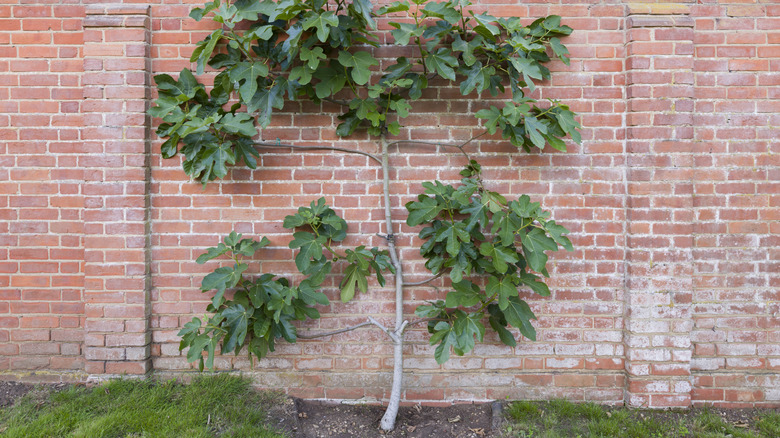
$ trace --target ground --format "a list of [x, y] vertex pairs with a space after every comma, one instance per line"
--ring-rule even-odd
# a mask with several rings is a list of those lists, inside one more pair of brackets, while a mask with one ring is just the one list
[[395, 430], [385, 434], [378, 431], [379, 423], [384, 412], [384, 408], [380, 406], [334, 404], [297, 400], [299, 423], [296, 438], [317, 438], [321, 437], [344, 438], [356, 438], [384, 436], [389, 437], [429, 438], [433, 437], [476, 438], [491, 436], [492, 409], [490, 404], [461, 404], [445, 407], [408, 406], [400, 408]]
[[[377, 428], [385, 408], [376, 405], [328, 403], [287, 398], [275, 394], [272, 398], [255, 398], [253, 403], [260, 403], [267, 414], [266, 426], [281, 432], [289, 438], [373, 438], [377, 437], [508, 438], [620, 437], [625, 438], [780, 438], [780, 411], [756, 409], [718, 409], [714, 408], [667, 411], [629, 410], [624, 408], [600, 406], [592, 403], [575, 404], [563, 400], [482, 404], [462, 404], [445, 407], [407, 406], [400, 408], [395, 430], [386, 434]], [[36, 397], [46, 398], [48, 393], [67, 389], [69, 384], [52, 384], [36, 386], [20, 382], [0, 381], [0, 409], [6, 409], [28, 392], [35, 390]], [[0, 423], [0, 436], [6, 429]], [[215, 424], [211, 432], [219, 434]]]

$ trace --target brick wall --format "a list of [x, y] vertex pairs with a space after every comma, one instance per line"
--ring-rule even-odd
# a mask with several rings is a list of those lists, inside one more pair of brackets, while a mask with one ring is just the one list
[[[538, 340], [507, 349], [492, 335], [472, 353], [437, 366], [423, 329], [408, 333], [405, 400], [426, 402], [554, 397], [656, 407], [712, 403], [731, 406], [780, 405], [780, 159], [780, 103], [780, 5], [767, 1], [646, 2], [542, 0], [526, 2], [492, 0], [476, 5], [495, 15], [533, 17], [558, 13], [576, 32], [565, 41], [572, 54], [571, 65], [555, 64], [552, 80], [537, 91], [537, 97], [563, 99], [581, 114], [584, 142], [565, 153], [524, 154], [493, 137], [478, 142], [472, 147], [493, 187], [509, 195], [530, 194], [571, 230], [576, 251], [552, 256], [551, 298], [523, 294], [537, 315]], [[199, 292], [200, 279], [216, 265], [195, 265], [195, 257], [232, 229], [251, 236], [268, 236], [274, 244], [260, 253], [251, 270], [289, 274], [295, 271], [281, 218], [322, 195], [348, 220], [352, 234], [346, 245], [381, 245], [382, 217], [378, 168], [365, 157], [264, 148], [259, 171], [239, 169], [205, 189], [187, 180], [176, 160], [160, 160], [158, 140], [150, 134], [155, 122], [143, 115], [154, 95], [149, 88], [151, 74], [179, 72], [212, 24], [185, 18], [193, 4], [111, 4], [68, 3], [0, 5], [0, 340], [0, 379], [81, 380], [124, 373], [176, 375], [192, 370], [178, 350], [177, 330], [194, 315], [204, 314], [208, 298]], [[251, 367], [244, 357], [221, 357], [217, 367], [251, 372], [260, 386], [281, 388], [293, 395], [316, 398], [386, 398], [389, 388], [391, 347], [379, 332], [367, 330], [279, 346], [274, 354]], [[470, 114], [491, 102], [463, 99], [447, 83], [437, 83], [415, 107], [400, 137], [456, 142], [480, 131]], [[390, 159], [397, 181], [390, 186], [397, 219], [425, 180], [457, 181], [462, 157], [449, 151], [403, 146]], [[293, 102], [278, 115], [262, 138], [302, 144], [339, 145], [374, 152], [377, 146], [359, 134], [347, 140], [336, 139], [334, 109]], [[347, 305], [334, 300], [321, 319], [302, 328], [332, 329], [354, 324], [366, 314], [391, 320], [392, 291], [375, 287]], [[416, 230], [403, 226], [399, 240], [410, 281], [426, 278], [417, 250]], [[409, 313], [418, 302], [441, 297], [433, 287], [408, 288]], [[327, 292], [335, 298], [335, 277]]]

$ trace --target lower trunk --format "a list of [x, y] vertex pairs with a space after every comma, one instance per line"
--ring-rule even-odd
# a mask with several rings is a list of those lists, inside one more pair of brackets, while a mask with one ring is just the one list
[[401, 397], [403, 374], [403, 333], [404, 329], [403, 316], [403, 279], [401, 262], [396, 249], [389, 192], [389, 167], [388, 144], [383, 134], [381, 138], [383, 178], [383, 193], [388, 249], [395, 271], [395, 302], [394, 353], [392, 389], [388, 407], [381, 421], [381, 429], [388, 431], [394, 428]]
[[391, 393], [387, 409], [380, 423], [381, 430], [390, 431], [394, 429], [400, 402], [403, 385], [403, 334], [399, 334], [398, 338], [394, 343], [394, 354], [393, 377]]

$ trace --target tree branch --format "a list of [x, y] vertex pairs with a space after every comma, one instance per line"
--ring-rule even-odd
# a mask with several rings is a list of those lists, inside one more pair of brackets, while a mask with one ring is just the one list
[[470, 161], [471, 159], [469, 155], [464, 151], [464, 147], [473, 141], [485, 135], [488, 131], [486, 130], [481, 133], [477, 135], [472, 137], [463, 143], [459, 144], [455, 144], [447, 143], [424, 141], [416, 140], [399, 140], [388, 144], [388, 146], [396, 146], [402, 144], [418, 144], [436, 146], [445, 147], [456, 148]]
[[332, 103], [342, 106], [349, 106], [349, 102], [328, 97], [325, 97], [321, 99], [323, 100]]
[[350, 327], [348, 327], [341, 329], [328, 332], [319, 333], [311, 334], [297, 334], [297, 338], [302, 339], [314, 339], [334, 335], [354, 330], [365, 326], [372, 325], [373, 322], [367, 321]]
[[407, 326], [409, 326], [432, 321], [444, 321], [444, 319], [440, 318], [423, 318], [421, 319], [415, 320], [407, 322]]
[[380, 323], [372, 317], [368, 317], [365, 322], [352, 326], [332, 331], [312, 334], [299, 334], [296, 336], [300, 339], [314, 339], [343, 333], [371, 325], [374, 325], [384, 332], [395, 341], [397, 337], [395, 333]]
[[305, 150], [328, 150], [361, 155], [368, 157], [381, 164], [382, 160], [378, 157], [372, 154], [365, 152], [346, 148], [323, 146], [308, 146], [296, 145], [273, 142], [254, 142], [253, 145], [258, 147], [269, 148], [289, 148]]
[[435, 280], [439, 278], [443, 275], [443, 273], [439, 273], [439, 274], [425, 280], [416, 282], [404, 282], [404, 286], [417, 286], [425, 284]]

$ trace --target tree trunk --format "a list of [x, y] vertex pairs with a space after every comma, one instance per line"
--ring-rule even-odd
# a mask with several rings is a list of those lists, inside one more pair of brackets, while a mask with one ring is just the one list
[[403, 333], [405, 326], [403, 322], [403, 283], [402, 266], [395, 245], [394, 233], [389, 192], [389, 168], [388, 145], [384, 134], [381, 138], [382, 154], [383, 188], [385, 215], [387, 239], [388, 247], [392, 263], [395, 269], [395, 285], [396, 293], [395, 297], [396, 305], [395, 309], [394, 344], [393, 379], [391, 393], [387, 409], [380, 423], [382, 429], [386, 431], [393, 431], [400, 402], [403, 384]]

